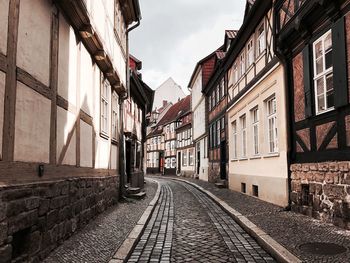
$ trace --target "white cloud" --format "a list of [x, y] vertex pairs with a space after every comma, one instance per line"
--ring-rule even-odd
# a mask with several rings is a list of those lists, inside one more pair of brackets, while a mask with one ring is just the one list
[[149, 84], [152, 88], [156, 88], [165, 81], [168, 77], [172, 77], [186, 91], [188, 82], [196, 63], [222, 45], [224, 40], [224, 33], [225, 29], [239, 29], [243, 16], [245, 1], [220, 0], [220, 4], [211, 0], [141, 0], [141, 8], [143, 19], [139, 28], [131, 33], [131, 52], [143, 62], [143, 68], [142, 72], [145, 82]]

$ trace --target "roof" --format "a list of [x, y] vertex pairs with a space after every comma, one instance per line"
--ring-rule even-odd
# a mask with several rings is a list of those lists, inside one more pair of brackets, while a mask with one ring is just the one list
[[188, 95], [188, 96], [174, 104], [163, 117], [158, 123], [158, 125], [165, 125], [171, 122], [176, 121], [176, 119], [182, 116], [191, 110], [191, 95]]

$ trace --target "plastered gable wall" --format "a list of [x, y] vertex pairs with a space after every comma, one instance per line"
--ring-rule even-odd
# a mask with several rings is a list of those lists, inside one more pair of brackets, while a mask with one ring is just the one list
[[9, 0], [0, 0], [0, 53], [6, 54], [7, 45], [7, 41], [8, 23], [8, 16], [9, 4]]
[[67, 165], [76, 165], [76, 133], [75, 126], [76, 116], [72, 113], [69, 112], [62, 108], [58, 107], [57, 110], [57, 163]]
[[50, 41], [51, 19], [51, 1], [43, 0], [36, 0], [34, 1], [20, 1], [20, 8], [18, 36], [17, 61], [17, 65], [32, 75], [44, 84], [48, 86], [49, 84], [50, 58]]
[[28, 87], [17, 81], [16, 117], [15, 126], [15, 146], [14, 157], [15, 161], [34, 162], [40, 162], [49, 163], [50, 122], [51, 106], [51, 101], [32, 90]]
[[59, 46], [58, 69], [58, 94], [72, 104], [76, 106], [77, 80], [77, 55], [78, 49], [76, 37], [74, 31], [66, 21], [64, 17], [61, 14], [59, 17]]
[[0, 160], [2, 160], [2, 145], [3, 127], [4, 109], [4, 103], [5, 85], [5, 75], [4, 73], [0, 71]]
[[92, 60], [90, 55], [87, 51], [85, 47], [81, 44], [81, 63], [80, 61], [81, 68], [80, 66], [81, 71], [80, 76], [81, 76], [80, 83], [80, 108], [92, 117], [93, 109], [92, 103], [93, 99], [92, 100], [93, 92], [92, 93], [93, 85], [93, 67]]

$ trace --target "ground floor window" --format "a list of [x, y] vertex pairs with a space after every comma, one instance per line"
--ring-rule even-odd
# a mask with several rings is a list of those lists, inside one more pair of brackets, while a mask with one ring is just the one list
[[182, 164], [183, 166], [187, 166], [187, 150], [183, 150], [182, 153]]
[[189, 149], [189, 165], [192, 166], [194, 165], [194, 149]]

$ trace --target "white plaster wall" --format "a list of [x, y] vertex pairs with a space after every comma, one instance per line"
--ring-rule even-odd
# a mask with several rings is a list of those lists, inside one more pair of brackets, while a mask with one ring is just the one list
[[172, 102], [174, 105], [177, 101], [178, 102], [179, 97], [181, 99], [185, 97], [185, 94], [179, 85], [175, 83], [175, 81], [171, 78], [170, 78], [164, 82], [161, 86], [156, 89], [154, 97], [153, 109], [157, 108], [158, 109], [162, 107], [163, 105], [163, 100], [167, 100], [168, 102]]
[[51, 18], [51, 1], [43, 0], [38, 0], [34, 1], [21, 1], [20, 8], [18, 38], [17, 65], [25, 70], [46, 85], [49, 86], [49, 75], [50, 67], [49, 63], [50, 51], [50, 40]]
[[191, 96], [192, 104], [192, 109], [194, 109], [197, 107], [201, 100], [203, 95], [201, 91], [202, 89], [202, 71], [200, 67], [196, 72], [197, 74], [193, 82], [192, 93], [191, 91], [192, 98]]
[[39, 94], [17, 81], [16, 119], [15, 124], [15, 142], [14, 157], [15, 161], [34, 162], [41, 162], [48, 163], [49, 161], [50, 124], [51, 106], [51, 102]]
[[110, 160], [110, 149], [111, 145], [109, 140], [101, 139], [103, 138], [98, 138], [97, 141], [96, 155], [95, 162], [95, 168], [106, 169], [108, 169], [110, 166], [109, 162]]
[[69, 134], [73, 131], [75, 125], [76, 117], [75, 115], [69, 112], [62, 108], [58, 107], [57, 110], [57, 162], [58, 162], [62, 152], [64, 146], [65, 146], [69, 143], [69, 145], [63, 159], [62, 164], [69, 165], [76, 165], [76, 132], [75, 130], [69, 142], [68, 142], [68, 138]]
[[83, 121], [80, 120], [80, 133], [81, 131], [80, 138], [80, 166], [83, 167], [91, 167], [93, 166], [92, 161], [92, 157], [93, 153], [92, 148], [93, 139], [92, 134], [93, 134], [92, 127], [88, 124]]
[[2, 160], [2, 145], [3, 127], [4, 109], [4, 103], [5, 85], [5, 75], [4, 73], [0, 71], [0, 160]]
[[9, 0], [0, 0], [0, 52], [6, 55], [7, 43], [8, 21], [8, 16], [9, 4]]
[[111, 165], [111, 169], [117, 169], [117, 164], [118, 160], [117, 162], [118, 156], [118, 147], [114, 145], [112, 145], [111, 148], [111, 159], [110, 161]]
[[92, 61], [90, 55], [86, 49], [84, 45], [82, 45], [81, 48], [81, 70], [80, 77], [81, 75], [80, 84], [80, 108], [84, 111], [91, 116], [93, 111], [93, 107], [92, 103], [93, 99], [93, 76], [94, 78], [93, 72], [93, 68]]
[[77, 81], [77, 54], [78, 48], [76, 43], [76, 37], [74, 31], [70, 26], [62, 15], [60, 15], [59, 20], [59, 47], [58, 70], [58, 94], [64, 98], [68, 101], [73, 105], [76, 105]]
[[194, 111], [193, 114], [193, 140], [195, 140], [205, 134], [206, 130], [206, 117], [205, 112], [206, 114], [205, 107], [205, 99], [203, 95], [201, 102], [200, 103]]

